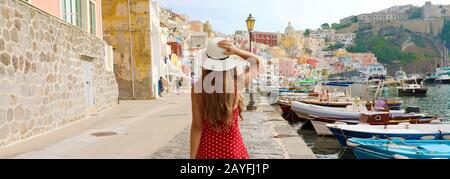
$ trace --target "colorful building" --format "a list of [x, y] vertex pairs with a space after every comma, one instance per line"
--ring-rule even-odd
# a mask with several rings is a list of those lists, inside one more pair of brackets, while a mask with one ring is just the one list
[[278, 61], [278, 70], [279, 76], [282, 76], [290, 78], [298, 78], [298, 77], [300, 73], [298, 68], [297, 67], [297, 61], [292, 59], [282, 59]]
[[119, 87], [119, 95], [120, 99], [133, 99], [144, 100], [155, 99], [158, 95], [158, 82], [160, 74], [158, 72], [158, 64], [162, 61], [162, 57], [157, 55], [156, 51], [162, 52], [159, 45], [156, 41], [160, 38], [157, 38], [159, 23], [159, 17], [154, 9], [152, 2], [147, 0], [135, 0], [131, 1], [125, 0], [103, 0], [102, 12], [103, 16], [104, 39], [113, 46], [115, 72]]
[[277, 33], [267, 32], [252, 32], [252, 42], [260, 43], [265, 44], [271, 46], [276, 46], [278, 43], [278, 37]]
[[371, 65], [376, 64], [378, 63], [377, 58], [374, 53], [349, 53], [348, 55], [353, 59], [359, 62], [364, 66], [368, 66]]

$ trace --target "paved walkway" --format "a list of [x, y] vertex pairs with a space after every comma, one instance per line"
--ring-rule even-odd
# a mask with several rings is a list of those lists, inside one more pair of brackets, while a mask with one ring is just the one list
[[[51, 159], [74, 159], [81, 158], [94, 159], [99, 158], [112, 159], [116, 158], [125, 159], [141, 159], [145, 158], [160, 159], [189, 159], [189, 138], [191, 118], [190, 95], [185, 93], [179, 96], [175, 95], [166, 97], [156, 101], [121, 101], [120, 105], [104, 113], [93, 115], [89, 118], [70, 125], [32, 138], [17, 144], [0, 148], [0, 158], [15, 158], [24, 159], [28, 158]], [[264, 105], [264, 97], [259, 100], [261, 106], [258, 111], [244, 113], [245, 119], [241, 124], [242, 135], [252, 158], [256, 159], [315, 158], [314, 155], [294, 129], [285, 121], [281, 118], [275, 107]]]
[[174, 95], [155, 101], [121, 101], [120, 105], [104, 113], [98, 115], [94, 115], [88, 119], [77, 122], [66, 127], [55, 130], [14, 145], [4, 148], [0, 148], [0, 158], [56, 158], [60, 159], [69, 158], [105, 158], [109, 159], [120, 158], [147, 158], [161, 147], [165, 145], [168, 141], [190, 124], [191, 120], [190, 94], [184, 94], [180, 96]]
[[[279, 114], [276, 108], [277, 107], [269, 106], [264, 98], [260, 98], [257, 103], [261, 105], [257, 111], [244, 113], [244, 121], [240, 123], [241, 132], [245, 143], [249, 151], [250, 158], [255, 159], [315, 159], [316, 157], [303, 140], [296, 132]], [[166, 145], [149, 158], [156, 159], [184, 159], [189, 158], [189, 140], [190, 128], [187, 127]]]

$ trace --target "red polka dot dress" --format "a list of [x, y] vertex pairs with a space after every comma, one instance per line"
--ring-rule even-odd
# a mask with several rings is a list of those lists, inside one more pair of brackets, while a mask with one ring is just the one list
[[240, 131], [238, 122], [239, 118], [240, 109], [238, 108], [233, 111], [233, 120], [231, 125], [227, 128], [220, 130], [215, 130], [205, 119], [203, 122], [203, 127], [200, 145], [197, 155], [196, 159], [248, 159], [250, 158], [246, 147], [243, 141]]
[[204, 119], [201, 140], [199, 148], [197, 155], [197, 159], [249, 159], [249, 155], [246, 147], [243, 141], [240, 131], [238, 123], [239, 115], [239, 109], [235, 109], [233, 113], [233, 120], [232, 124], [228, 128], [220, 130], [216, 130]]

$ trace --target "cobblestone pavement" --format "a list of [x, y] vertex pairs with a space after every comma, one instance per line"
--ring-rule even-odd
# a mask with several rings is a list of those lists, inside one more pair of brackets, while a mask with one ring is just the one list
[[[314, 159], [315, 157], [311, 150], [307, 147], [305, 143], [295, 131], [287, 122], [283, 120], [277, 112], [275, 107], [266, 105], [263, 105], [259, 107], [258, 111], [244, 113], [244, 121], [240, 123], [241, 133], [243, 137], [251, 158], [254, 159], [286, 159], [291, 158]], [[190, 126], [188, 126], [165, 146], [161, 148], [149, 158], [156, 159], [185, 159], [189, 158], [189, 144]]]
[[[245, 143], [249, 151], [250, 157], [253, 159], [281, 159], [286, 158], [286, 153], [283, 149], [281, 145], [274, 137], [274, 131], [270, 123], [266, 122], [266, 118], [262, 112], [245, 112], [244, 114], [245, 118], [243, 122], [240, 123], [241, 131]], [[185, 129], [179, 134], [170, 141], [167, 145], [163, 147], [154, 154], [151, 158], [156, 159], [185, 159], [189, 158], [189, 144], [190, 126]]]

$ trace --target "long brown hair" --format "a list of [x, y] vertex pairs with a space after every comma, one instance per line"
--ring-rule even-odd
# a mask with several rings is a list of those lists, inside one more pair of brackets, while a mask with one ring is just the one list
[[[211, 93], [202, 92], [201, 96], [202, 100], [202, 114], [204, 119], [214, 128], [218, 130], [222, 129], [227, 128], [232, 124], [232, 120], [234, 108], [237, 102], [240, 112], [239, 116], [243, 121], [242, 112], [243, 106], [243, 102], [241, 98], [237, 92], [238, 91], [236, 83], [238, 79], [237, 70], [233, 69], [229, 71], [219, 72], [202, 69], [202, 82], [205, 82], [205, 77], [212, 73], [218, 73], [218, 75], [223, 75], [223, 85], [224, 89], [233, 85], [234, 87], [234, 92], [226, 91], [226, 90], [222, 93], [215, 91]], [[211, 85], [216, 85], [216, 79], [212, 79]], [[230, 80], [227, 78], [232, 78], [229, 74], [233, 74], [234, 79]]]

